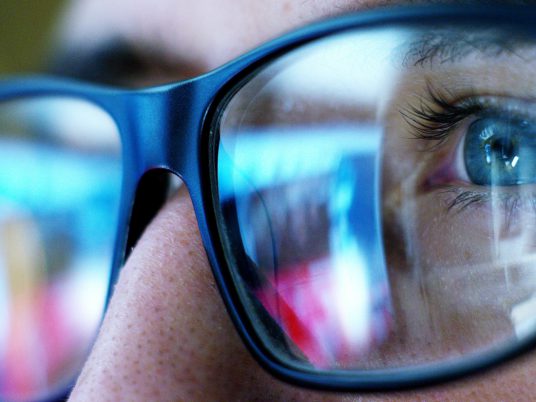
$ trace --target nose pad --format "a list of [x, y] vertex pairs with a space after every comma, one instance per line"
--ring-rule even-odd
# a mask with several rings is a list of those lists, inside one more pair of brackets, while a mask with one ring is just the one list
[[181, 179], [171, 172], [165, 169], [152, 169], [143, 175], [138, 184], [129, 224], [129, 228], [126, 253], [125, 258], [127, 258], [148, 225], [156, 215], [166, 201], [182, 184]]

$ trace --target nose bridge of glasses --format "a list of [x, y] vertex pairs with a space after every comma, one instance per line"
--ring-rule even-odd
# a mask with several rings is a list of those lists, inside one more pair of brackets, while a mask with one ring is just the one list
[[141, 91], [132, 98], [132, 103], [129, 108], [134, 130], [134, 151], [141, 174], [153, 169], [165, 169], [177, 175], [188, 184], [189, 180], [196, 180], [199, 163], [201, 132], [204, 114], [210, 100], [210, 96], [203, 96], [205, 91], [200, 90], [199, 81], [193, 80], [182, 83]]

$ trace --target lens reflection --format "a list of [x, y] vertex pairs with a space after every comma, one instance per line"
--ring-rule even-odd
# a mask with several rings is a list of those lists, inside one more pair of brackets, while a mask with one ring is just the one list
[[[389, 306], [387, 294], [375, 301], [369, 292], [370, 288], [387, 288], [380, 238], [379, 214], [373, 201], [378, 190], [378, 179], [375, 175], [381, 135], [368, 127], [363, 127], [363, 142], [354, 142], [355, 127], [340, 126], [337, 131], [332, 127], [313, 130], [296, 128], [283, 134], [282, 129], [271, 132], [241, 132], [239, 137], [226, 138], [226, 148], [220, 156], [220, 173], [225, 182], [219, 187], [235, 190], [230, 194], [220, 193], [225, 208], [235, 208], [237, 215], [237, 225], [242, 239], [247, 240], [243, 247], [251, 263], [263, 270], [254, 274], [261, 283], [255, 290], [255, 295], [270, 314], [278, 318], [292, 340], [301, 343], [301, 350], [317, 365], [328, 366], [345, 355], [347, 350], [366, 348], [371, 341], [369, 331], [379, 338], [385, 336]], [[355, 284], [362, 287], [356, 293]]]
[[286, 54], [249, 79], [234, 95], [221, 115], [217, 173], [221, 211], [220, 227], [236, 287], [257, 333], [272, 353], [287, 365], [307, 369], [344, 371], [408, 367], [445, 362], [507, 346], [533, 334], [536, 278], [533, 273], [535, 196], [531, 131], [535, 121], [533, 89], [535, 53], [532, 39], [516, 32], [514, 28], [489, 30], [460, 25], [431, 28], [401, 27], [364, 30], [336, 35]]
[[92, 104], [77, 99], [48, 97], [17, 100], [0, 103], [0, 399], [11, 401], [45, 398], [62, 390], [77, 374], [94, 336], [104, 307], [118, 211], [118, 199], [120, 192], [121, 168], [119, 138], [116, 126], [107, 114]]

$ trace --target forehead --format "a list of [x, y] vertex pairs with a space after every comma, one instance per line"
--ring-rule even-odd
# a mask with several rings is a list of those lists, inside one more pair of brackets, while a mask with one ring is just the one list
[[170, 64], [177, 61], [186, 62], [197, 67], [199, 71], [212, 69], [252, 48], [261, 43], [289, 30], [318, 19], [362, 8], [370, 8], [381, 1], [375, 0], [310, 0], [306, 1], [282, 0], [81, 0], [73, 2], [65, 16], [62, 32], [63, 46], [67, 48], [98, 48], [111, 41], [120, 41], [128, 44], [138, 51], [166, 61]]

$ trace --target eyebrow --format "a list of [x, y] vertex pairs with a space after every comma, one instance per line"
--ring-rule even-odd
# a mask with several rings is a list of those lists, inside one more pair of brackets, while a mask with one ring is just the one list
[[404, 45], [402, 66], [418, 66], [422, 67], [426, 65], [452, 63], [476, 53], [481, 57], [490, 58], [495, 58], [505, 54], [514, 55], [522, 58], [519, 50], [533, 41], [529, 37], [499, 29], [478, 30], [470, 34], [466, 30], [442, 29], [435, 29], [420, 33], [408, 43]]
[[131, 77], [140, 74], [144, 71], [144, 63], [139, 54], [132, 49], [128, 44], [122, 41], [110, 41], [101, 45], [92, 51], [76, 51], [73, 49], [64, 49], [60, 52], [53, 55], [52, 60], [47, 67], [49, 73], [60, 76], [80, 79], [91, 82], [96, 82], [104, 84], [115, 84], [125, 82]]
[[65, 48], [52, 55], [51, 61], [46, 68], [47, 72], [54, 75], [82, 80], [102, 84], [127, 87], [138, 86], [134, 83], [146, 81], [149, 73], [156, 74], [162, 77], [158, 81], [170, 81], [163, 77], [171, 77], [178, 80], [197, 74], [189, 62], [179, 60], [172, 64], [154, 52], [136, 48], [124, 40], [116, 39], [110, 39], [94, 48], [82, 49]]

